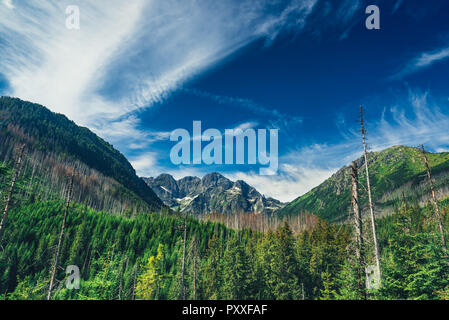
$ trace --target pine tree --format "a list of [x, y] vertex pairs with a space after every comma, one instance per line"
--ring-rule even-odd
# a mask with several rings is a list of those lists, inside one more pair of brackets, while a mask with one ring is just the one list
[[137, 299], [142, 300], [151, 300], [156, 299], [163, 285], [163, 246], [161, 243], [158, 248], [156, 256], [151, 256], [148, 260], [147, 264], [144, 269], [143, 273], [139, 276], [136, 288], [136, 295]]
[[55, 294], [55, 298], [65, 299], [63, 298], [95, 300], [114, 300], [119, 298], [120, 276], [121, 266], [125, 257], [121, 255], [116, 255], [113, 257], [109, 257], [105, 254], [93, 262], [97, 271], [93, 277], [86, 281], [81, 281], [80, 290], [68, 290], [64, 288]]
[[310, 271], [313, 284], [312, 293], [314, 297], [320, 297], [320, 291], [323, 287], [322, 274], [328, 272], [333, 279], [337, 276], [345, 259], [347, 259], [347, 253], [346, 249], [351, 239], [351, 234], [340, 227], [330, 224], [323, 220], [319, 220], [318, 223], [313, 230], [311, 235], [312, 241], [310, 264]]
[[335, 285], [331, 278], [332, 278], [331, 274], [327, 271], [321, 274], [321, 276], [323, 283], [323, 289], [321, 289], [321, 295], [320, 300], [333, 300], [336, 294], [335, 288], [334, 290]]
[[275, 261], [275, 237], [272, 231], [270, 229], [264, 236], [260, 242], [258, 246], [257, 260], [256, 269], [257, 274], [259, 277], [259, 286], [258, 295], [259, 299], [271, 300], [275, 299], [274, 290], [276, 284], [277, 278], [274, 273], [273, 269]]
[[296, 243], [296, 257], [298, 264], [298, 280], [301, 285], [301, 299], [307, 299], [313, 296], [312, 287], [313, 289], [313, 281], [312, 276], [310, 270], [310, 264], [312, 256], [312, 241], [310, 233], [311, 232], [305, 231], [298, 236]]
[[86, 242], [87, 238], [85, 233], [86, 231], [86, 223], [84, 219], [83, 221], [76, 231], [75, 237], [70, 250], [70, 254], [69, 259], [70, 263], [74, 265], [81, 266], [83, 262], [83, 258], [86, 253], [84, 252], [86, 247]]
[[335, 285], [336, 289], [333, 295], [337, 300], [360, 300], [365, 299], [365, 294], [364, 289], [359, 288], [359, 267], [358, 263], [356, 259], [352, 259], [350, 260], [346, 260], [343, 265], [341, 270], [337, 276], [335, 281]]
[[34, 281], [32, 276], [27, 276], [25, 279], [18, 283], [17, 287], [15, 289], [12, 293], [8, 295], [8, 299], [13, 300], [40, 300], [44, 299], [45, 295], [45, 290], [48, 285], [48, 280], [41, 278], [37, 279], [37, 283]]
[[277, 230], [275, 236], [276, 241], [275, 242], [274, 259], [270, 268], [273, 272], [272, 285], [275, 298], [279, 300], [284, 300], [299, 299], [300, 293], [297, 274], [298, 274], [297, 263], [294, 248], [294, 240], [291, 228], [286, 221], [284, 225]]
[[441, 244], [429, 232], [415, 232], [413, 227], [412, 218], [408, 215], [396, 215], [394, 217], [393, 231], [390, 236], [389, 243], [386, 249], [385, 287], [381, 291], [382, 298], [397, 299], [438, 299], [438, 290], [449, 285], [449, 261], [441, 249]]
[[202, 279], [204, 291], [204, 299], [209, 300], [214, 300], [221, 299], [220, 291], [222, 284], [222, 264], [221, 259], [222, 255], [221, 252], [222, 248], [219, 239], [214, 235], [209, 241], [208, 245], [207, 254], [207, 259], [202, 273], [204, 278]]
[[227, 247], [224, 253], [223, 262], [223, 278], [222, 295], [223, 299], [232, 300], [243, 300], [251, 298], [247, 293], [251, 292], [252, 283], [250, 275], [252, 271], [249, 259], [241, 242], [234, 236], [228, 243]]

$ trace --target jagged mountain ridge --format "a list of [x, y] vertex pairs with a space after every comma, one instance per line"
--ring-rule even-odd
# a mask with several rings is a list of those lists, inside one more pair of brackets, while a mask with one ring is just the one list
[[191, 214], [198, 214], [219, 213], [223, 214], [246, 213], [250, 212], [264, 214], [269, 216], [273, 214], [283, 206], [281, 202], [272, 198], [266, 198], [255, 189], [242, 180], [233, 182], [222, 175], [218, 173], [209, 173], [201, 179], [197, 177], [187, 177], [177, 180], [172, 176], [168, 174], [162, 174], [155, 178], [144, 178], [145, 181], [166, 205], [170, 206], [172, 209]]
[[[407, 201], [413, 202], [417, 201], [421, 204], [425, 203], [430, 197], [430, 188], [426, 176], [426, 171], [421, 153], [417, 148], [402, 146], [395, 146], [379, 152], [369, 152], [368, 161], [373, 199], [375, 204], [376, 214], [381, 215], [392, 213], [396, 204], [403, 199], [403, 193]], [[299, 197], [279, 210], [278, 216], [296, 215], [305, 212], [316, 214], [331, 221], [337, 221], [346, 220], [350, 215], [351, 188], [350, 167], [346, 165], [321, 184], [307, 193]], [[438, 196], [443, 197], [449, 194], [449, 152], [441, 153], [427, 153]], [[355, 161], [359, 169], [360, 193], [363, 212], [367, 213], [367, 194], [365, 190], [366, 181], [364, 169], [364, 159], [361, 157]]]

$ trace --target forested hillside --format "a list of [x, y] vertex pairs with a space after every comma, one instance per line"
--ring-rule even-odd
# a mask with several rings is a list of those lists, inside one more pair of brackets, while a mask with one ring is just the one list
[[[426, 171], [422, 154], [417, 148], [402, 146], [396, 146], [382, 151], [369, 153], [368, 158], [371, 181], [371, 187], [378, 215], [391, 214], [394, 210], [394, 205], [405, 196], [408, 201], [418, 200], [420, 204], [425, 204], [430, 196], [430, 188], [426, 176]], [[306, 194], [299, 197], [278, 211], [278, 216], [296, 215], [302, 212], [307, 212], [318, 214], [323, 218], [332, 221], [343, 221], [350, 217], [351, 185], [350, 170], [349, 166], [345, 166], [327, 180]], [[427, 153], [427, 155], [435, 183], [437, 194], [441, 197], [449, 194], [449, 152], [442, 153]], [[360, 174], [360, 183], [366, 188], [361, 191], [361, 204], [366, 210], [367, 204], [366, 179], [364, 174]], [[356, 160], [357, 167], [363, 170], [364, 160], [360, 158]]]
[[[68, 177], [75, 170], [74, 199], [98, 210], [106, 210], [113, 213], [130, 215], [142, 211], [159, 210], [163, 205], [160, 200], [141, 178], [137, 177], [135, 171], [125, 157], [106, 142], [86, 128], [80, 127], [62, 115], [56, 114], [42, 106], [17, 99], [0, 97], [0, 160], [3, 164], [1, 170], [6, 173], [10, 172], [20, 146], [25, 145], [25, 154], [22, 167], [23, 174], [26, 178], [28, 185], [21, 190], [26, 194], [25, 198], [35, 201], [55, 200], [63, 196]], [[1, 174], [0, 183], [6, 184], [10, 177], [6, 174]]]

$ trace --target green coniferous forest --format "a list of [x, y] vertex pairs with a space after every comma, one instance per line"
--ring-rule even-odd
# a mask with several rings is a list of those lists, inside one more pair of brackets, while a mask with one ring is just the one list
[[[201, 223], [191, 217], [187, 221], [187, 250], [184, 282], [186, 299], [427, 299], [449, 299], [449, 264], [432, 221], [430, 207], [411, 206], [406, 212], [400, 209], [394, 214], [379, 221], [379, 237], [382, 253], [383, 286], [378, 290], [364, 290], [357, 280], [357, 265], [351, 247], [351, 230], [349, 226], [330, 224], [321, 219], [310, 229], [294, 236], [288, 224], [263, 234], [246, 230], [231, 230], [218, 223]], [[182, 235], [183, 217], [175, 214], [147, 213], [134, 218], [125, 218], [91, 210], [79, 204], [71, 204], [57, 278], [60, 282], [55, 289], [54, 299], [181, 299], [181, 262], [183, 254]], [[0, 287], [3, 299], [45, 299], [48, 290], [49, 272], [62, 218], [63, 202], [41, 202], [24, 206], [11, 212], [0, 255]], [[81, 271], [81, 290], [67, 290], [63, 284], [66, 276], [63, 266], [78, 265]]]

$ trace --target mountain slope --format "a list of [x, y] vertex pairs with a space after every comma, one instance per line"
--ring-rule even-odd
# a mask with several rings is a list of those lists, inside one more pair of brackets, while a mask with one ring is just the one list
[[[402, 199], [404, 193], [409, 201], [417, 200], [422, 203], [428, 199], [430, 192], [425, 173], [425, 168], [420, 151], [416, 148], [401, 146], [396, 146], [382, 151], [369, 153], [368, 157], [373, 198], [376, 206], [376, 214], [383, 214], [391, 212], [397, 199]], [[278, 212], [278, 216], [295, 215], [305, 211], [318, 214], [324, 218], [335, 221], [347, 218], [350, 211], [350, 195], [351, 189], [350, 166], [345, 166], [320, 185], [304, 195], [299, 197], [288, 204]], [[439, 196], [449, 195], [449, 153], [431, 153], [427, 154]], [[367, 196], [363, 186], [367, 185], [363, 169], [364, 161], [361, 157], [355, 162], [359, 168], [359, 179], [362, 185], [360, 189], [362, 206], [366, 209], [367, 201]]]
[[270, 198], [266, 198], [255, 189], [241, 180], [233, 182], [218, 173], [210, 173], [201, 179], [197, 177], [186, 177], [176, 181], [170, 174], [163, 174], [155, 178], [143, 178], [146, 182], [165, 203], [173, 209], [188, 213], [195, 214], [222, 213], [222, 214], [243, 213], [253, 212], [271, 215], [284, 205], [280, 201]]
[[64, 188], [65, 175], [76, 167], [77, 176], [75, 180], [75, 199], [90, 205], [97, 210], [111, 210], [117, 213], [141, 210], [160, 209], [163, 205], [161, 201], [142, 179], [137, 176], [134, 169], [124, 156], [111, 145], [100, 138], [88, 129], [77, 125], [62, 115], [54, 113], [42, 106], [13, 98], [0, 97], [0, 160], [9, 165], [14, 157], [14, 149], [25, 143], [27, 152], [27, 161], [24, 172], [34, 179], [30, 184], [36, 187], [37, 196], [51, 198], [48, 194]]

